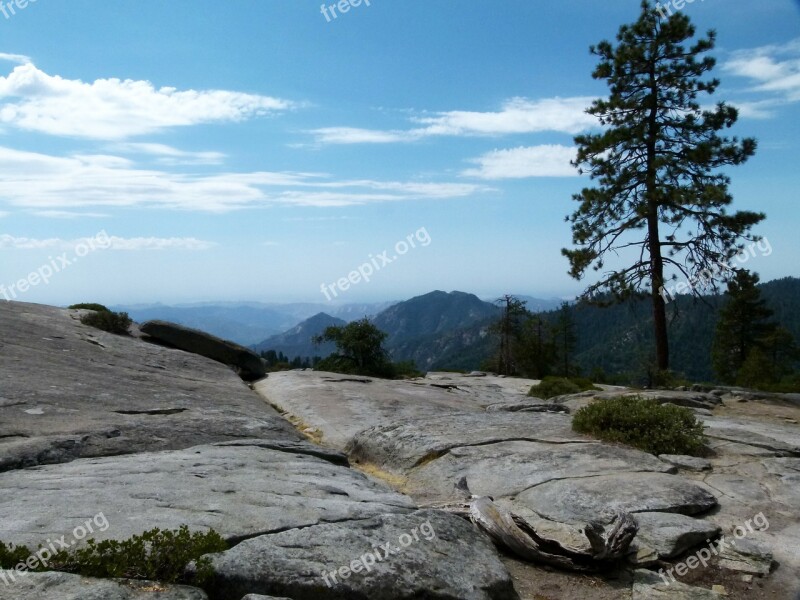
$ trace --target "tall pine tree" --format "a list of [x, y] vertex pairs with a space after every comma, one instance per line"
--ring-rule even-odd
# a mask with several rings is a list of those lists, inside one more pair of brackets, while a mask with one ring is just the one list
[[738, 111], [722, 102], [709, 111], [701, 109], [699, 97], [715, 93], [720, 81], [704, 77], [715, 67], [715, 60], [705, 54], [714, 48], [716, 34], [712, 31], [688, 47], [684, 44], [696, 35], [689, 18], [678, 12], [666, 20], [645, 0], [638, 21], [619, 30], [616, 47], [606, 40], [590, 49], [600, 59], [592, 77], [608, 82], [610, 97], [595, 101], [587, 112], [597, 117], [604, 130], [576, 137], [578, 152], [574, 165], [599, 183], [574, 196], [581, 206], [569, 217], [576, 249], [561, 251], [570, 261], [571, 275], [580, 280], [590, 268], [602, 272], [607, 254], [619, 255], [631, 263], [603, 273], [599, 281], [589, 286], [584, 295], [590, 299], [607, 292], [617, 301], [645, 292], [651, 297], [658, 369], [669, 369], [669, 350], [665, 299], [662, 295], [667, 277], [680, 275], [688, 280], [705, 271], [719, 272], [718, 263], [726, 262], [742, 248], [742, 241], [753, 239], [748, 231], [765, 217], [760, 213], [742, 211], [730, 214], [726, 211], [733, 199], [728, 191], [729, 178], [718, 169], [742, 163], [755, 153], [756, 140], [721, 137], [718, 132], [735, 124]]

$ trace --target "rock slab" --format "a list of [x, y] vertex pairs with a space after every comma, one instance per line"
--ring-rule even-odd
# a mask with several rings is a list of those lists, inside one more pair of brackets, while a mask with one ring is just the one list
[[266, 366], [264, 361], [254, 352], [242, 346], [201, 331], [164, 321], [152, 320], [140, 325], [141, 332], [152, 338], [175, 348], [203, 356], [235, 368], [243, 379], [250, 381], [261, 379], [266, 375]]

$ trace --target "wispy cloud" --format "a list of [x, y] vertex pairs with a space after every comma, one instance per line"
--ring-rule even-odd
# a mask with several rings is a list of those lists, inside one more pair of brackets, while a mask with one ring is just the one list
[[112, 149], [117, 151], [154, 156], [159, 164], [172, 165], [214, 165], [221, 164], [227, 156], [223, 153], [208, 151], [198, 152], [184, 151], [165, 144], [155, 143], [121, 143], [113, 146]]
[[214, 242], [206, 241], [193, 238], [167, 238], [147, 237], [125, 238], [110, 236], [110, 244], [109, 249], [114, 250], [134, 251], [151, 250], [177, 250], [200, 251], [209, 249], [218, 245]]
[[138, 168], [130, 160], [110, 155], [77, 155], [60, 157], [0, 147], [0, 196], [7, 204], [35, 211], [72, 211], [83, 208], [135, 207], [221, 212], [250, 207], [285, 205], [320, 207], [333, 207], [413, 200], [460, 198], [487, 191], [484, 186], [464, 183], [438, 182], [410, 182], [359, 180], [334, 180], [322, 173], [263, 172], [206, 174], [189, 174]]
[[32, 62], [30, 58], [24, 55], [4, 53], [0, 53], [0, 61], [5, 61], [14, 63], [19, 64], [27, 64]]
[[[272, 97], [221, 90], [180, 90], [170, 87], [157, 88], [148, 81], [100, 79], [90, 83], [50, 75], [40, 70], [29, 61], [16, 67], [7, 77], [0, 77], [0, 102], [0, 123], [26, 130], [59, 136], [105, 140], [119, 140], [157, 132], [174, 127], [223, 122], [237, 122], [294, 108], [298, 105], [291, 101]], [[26, 58], [18, 55], [2, 55], [7, 57]]]
[[105, 213], [85, 212], [58, 210], [41, 210], [32, 212], [34, 215], [47, 218], [62, 219], [91, 218], [105, 218], [110, 216]]
[[452, 111], [438, 113], [433, 116], [418, 116], [410, 119], [419, 126], [404, 130], [375, 130], [347, 127], [334, 127], [315, 129], [310, 132], [319, 144], [346, 144], [411, 142], [434, 136], [486, 136], [495, 137], [514, 134], [528, 134], [548, 131], [574, 134], [597, 125], [596, 119], [585, 112], [594, 98], [586, 97], [554, 98], [535, 100], [517, 97], [506, 101], [498, 112]]
[[780, 102], [795, 102], [800, 101], [800, 38], [783, 45], [772, 45], [738, 51], [733, 53], [731, 58], [723, 64], [723, 69], [732, 74], [749, 79], [753, 85], [751, 91], [771, 93]]
[[[151, 250], [183, 250], [196, 251], [210, 249], [218, 244], [193, 238], [167, 238], [147, 237], [125, 238], [114, 236], [108, 236], [107, 249], [132, 251]], [[28, 250], [55, 249], [71, 249], [86, 241], [90, 238], [83, 238], [68, 240], [57, 238], [42, 239], [23, 237], [17, 237], [6, 234], [0, 234], [0, 249], [10, 248]]]
[[39, 249], [58, 248], [64, 246], [64, 240], [57, 238], [39, 239], [23, 237], [17, 237], [7, 234], [0, 234], [0, 249], [12, 248], [17, 249]]
[[491, 180], [538, 177], [572, 177], [578, 175], [577, 170], [569, 164], [576, 156], [576, 148], [559, 145], [541, 145], [532, 147], [520, 147], [512, 149], [495, 150], [471, 161], [479, 166], [477, 168], [465, 170], [461, 175]]

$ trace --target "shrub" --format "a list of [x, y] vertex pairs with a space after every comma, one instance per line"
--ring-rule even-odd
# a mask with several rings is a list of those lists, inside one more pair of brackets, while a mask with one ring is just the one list
[[580, 409], [574, 416], [572, 426], [575, 431], [588, 434], [605, 441], [623, 443], [653, 454], [678, 454], [698, 456], [705, 454], [706, 450], [702, 424], [698, 422], [694, 414], [690, 409], [673, 405], [660, 405], [656, 401], [636, 396], [597, 401]]
[[83, 309], [96, 311], [101, 312], [111, 312], [108, 308], [101, 304], [93, 303], [80, 303], [68, 306], [69, 309]]
[[81, 317], [81, 322], [86, 325], [91, 326], [118, 335], [128, 335], [128, 330], [132, 323], [132, 320], [126, 312], [117, 313], [106, 310], [89, 313]]
[[528, 394], [529, 396], [543, 399], [547, 399], [558, 396], [577, 393], [589, 390], [599, 390], [588, 379], [580, 378], [568, 378], [547, 376], [539, 384], [532, 387]]
[[[123, 541], [109, 540], [98, 542], [90, 538], [83, 547], [61, 551], [48, 560], [47, 570], [63, 571], [89, 577], [139, 579], [170, 583], [183, 581], [185, 568], [193, 560], [196, 565], [196, 581], [200, 584], [212, 574], [210, 559], [203, 555], [227, 550], [227, 544], [221, 536], [213, 530], [191, 533], [185, 525], [176, 530], [165, 530], [153, 529]], [[10, 569], [34, 554], [24, 547], [7, 546], [0, 541], [0, 567]]]

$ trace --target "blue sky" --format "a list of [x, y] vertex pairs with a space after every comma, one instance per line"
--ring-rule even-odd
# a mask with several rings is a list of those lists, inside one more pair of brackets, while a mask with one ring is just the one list
[[[638, 16], [639, 1], [506, 0], [502, 3], [373, 0], [327, 19], [318, 3], [301, 0], [123, 0], [39, 0], [11, 13], [5, 0], [7, 18], [0, 13], [0, 283], [7, 287], [36, 272], [48, 279], [14, 292], [20, 300], [58, 304], [82, 301], [125, 303], [227, 300], [325, 301], [320, 284], [336, 282], [366, 262], [376, 265], [370, 279], [337, 291], [339, 300], [350, 302], [408, 298], [434, 289], [471, 291], [487, 298], [508, 292], [546, 297], [575, 295], [583, 285], [571, 279], [559, 250], [572, 240], [564, 216], [574, 209], [571, 196], [589, 183], [570, 169], [574, 135], [593, 125], [582, 109], [607, 89], [590, 77], [595, 61], [587, 49]], [[764, 210], [769, 218], [756, 231], [767, 238], [774, 252], [748, 264], [766, 280], [799, 273], [800, 247], [796, 184], [800, 154], [800, 3], [789, 0], [698, 0], [683, 7], [702, 32], [713, 27], [718, 33], [716, 74], [723, 80], [717, 96], [742, 109], [733, 134], [759, 138], [760, 150], [747, 164], [731, 171], [736, 208]], [[397, 244], [410, 236], [419, 242], [398, 256]], [[382, 265], [376, 258], [384, 252], [395, 261]], [[102, 240], [91, 250], [86, 239]]]

